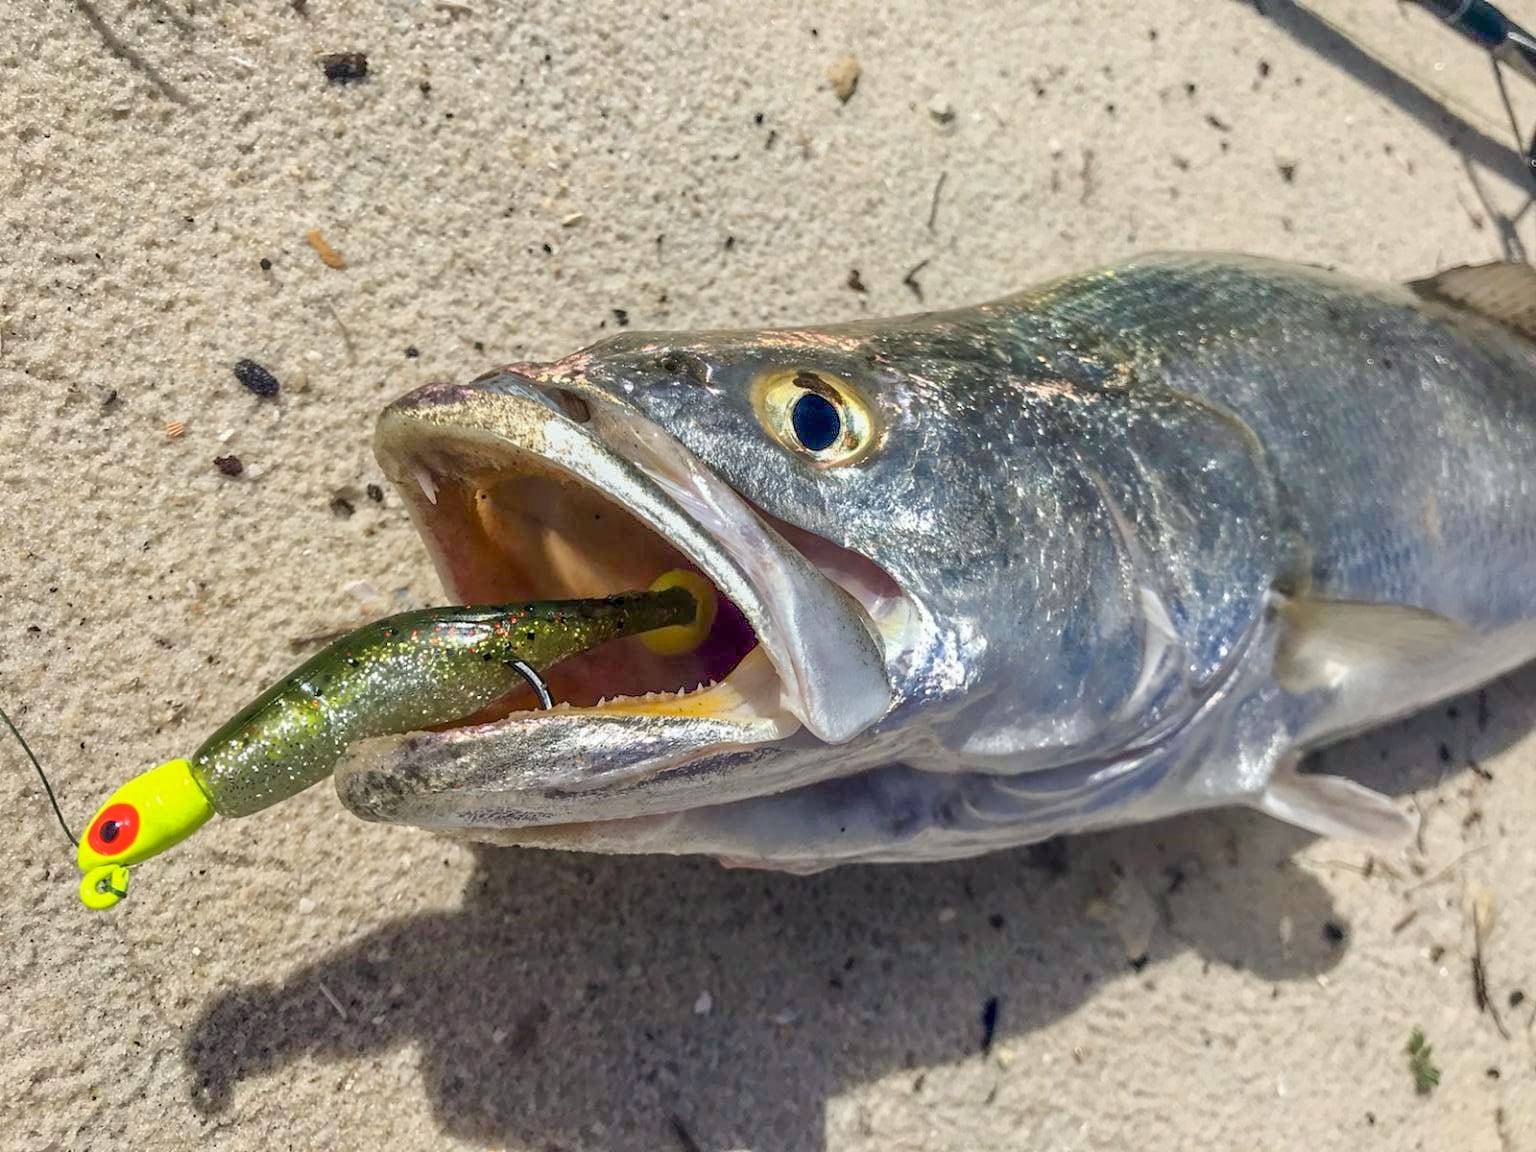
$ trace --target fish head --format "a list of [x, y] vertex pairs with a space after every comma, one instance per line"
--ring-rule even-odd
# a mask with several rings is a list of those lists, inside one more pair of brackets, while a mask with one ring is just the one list
[[873, 327], [851, 325], [822, 329], [663, 335], [626, 333], [558, 361], [511, 365], [463, 386], [429, 385], [390, 405], [378, 423], [375, 452], [411, 512], [451, 598], [478, 605], [595, 596], [648, 586], [660, 571], [689, 567], [712, 581], [721, 605], [709, 637], [693, 653], [662, 655], [628, 639], [562, 662], [547, 673], [556, 708], [537, 712], [528, 698], [446, 730], [363, 741], [347, 753], [336, 778], [345, 803], [367, 818], [467, 829], [525, 828], [654, 815], [801, 787], [900, 756], [903, 734], [963, 696], [987, 648], [975, 611], [1007, 559], [998, 503], [984, 490], [990, 444], [974, 403], [944, 386], [950, 359], [896, 354]]

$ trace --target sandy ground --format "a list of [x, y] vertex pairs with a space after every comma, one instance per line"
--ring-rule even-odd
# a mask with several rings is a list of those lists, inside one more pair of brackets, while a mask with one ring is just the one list
[[[446, 2], [135, 0], [0, 0], [0, 697], [31, 736], [76, 827], [117, 782], [198, 742], [298, 655], [290, 642], [438, 592], [394, 493], [371, 500], [370, 422], [382, 403], [417, 384], [581, 346], [616, 326], [752, 325], [911, 310], [910, 267], [930, 306], [980, 301], [1047, 275], [1158, 247], [1248, 249], [1395, 279], [1500, 255], [1521, 174], [1484, 60], [1416, 12], [1384, 1], [1325, 8], [1456, 102], [1456, 115], [1345, 49], [1303, 11], [1286, 4], [1065, 3], [621, 4]], [[1536, 847], [1536, 675], [1528, 673], [1333, 755], [1424, 809], [1422, 843], [1377, 860], [1246, 814], [1219, 814], [944, 867], [850, 869], [803, 880], [676, 860], [626, 861], [465, 849], [421, 833], [358, 823], [325, 787], [251, 820], [216, 826], [138, 874], [133, 900], [107, 915], [77, 905], [73, 859], [19, 750], [0, 741], [0, 801], [13, 850], [0, 904], [0, 1147], [23, 1149], [883, 1149], [1536, 1149]], [[1486, 891], [1499, 912], [1486, 952], [1490, 995], [1509, 1037], [1473, 1004], [1471, 904]], [[284, 384], [277, 402], [256, 401], [230, 373], [243, 356], [268, 365]], [[1444, 1079], [1417, 1096], [1403, 1047], [1421, 1026]], [[366, 51], [367, 80], [328, 85], [318, 54]], [[846, 105], [827, 88], [827, 66], [850, 52], [863, 72]], [[316, 227], [347, 260], [327, 268], [303, 238]], [[983, 1053], [980, 1017], [997, 1000], [996, 1041]]]

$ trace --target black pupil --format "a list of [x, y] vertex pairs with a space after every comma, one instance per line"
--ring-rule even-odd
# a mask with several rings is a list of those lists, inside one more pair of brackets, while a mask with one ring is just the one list
[[115, 821], [108, 820], [101, 826], [100, 835], [101, 840], [107, 843], [111, 843], [117, 838], [119, 831], [119, 824]]
[[792, 424], [796, 435], [803, 446], [810, 451], [822, 451], [835, 443], [841, 434], [841, 418], [836, 406], [822, 395], [812, 392], [807, 392], [796, 400], [791, 413]]

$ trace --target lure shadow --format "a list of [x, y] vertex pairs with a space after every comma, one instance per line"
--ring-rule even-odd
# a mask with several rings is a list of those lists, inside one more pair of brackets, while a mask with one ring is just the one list
[[[420, 1050], [427, 1094], [444, 1131], [482, 1144], [563, 1147], [586, 1143], [597, 1121], [605, 1148], [650, 1152], [683, 1144], [670, 1127], [677, 1116], [702, 1147], [823, 1148], [824, 1102], [850, 1087], [911, 1068], [981, 1059], [981, 1020], [987, 999], [998, 997], [996, 1041], [1012, 1043], [1081, 1006], [1106, 982], [1155, 978], [1158, 962], [1189, 947], [1212, 964], [1241, 966], [1272, 982], [1303, 980], [1332, 968], [1348, 945], [1328, 939], [1335, 912], [1326, 888], [1291, 859], [1310, 837], [1251, 813], [1223, 811], [947, 865], [847, 868], [809, 878], [724, 870], [707, 861], [620, 859], [484, 849], [460, 912], [403, 918], [284, 980], [221, 992], [192, 1028], [184, 1051], [196, 1107], [207, 1116], [231, 1109], [240, 1081], [267, 1076], [306, 1056], [343, 1059], [412, 1044]], [[1402, 792], [1426, 786], [1473, 754], [1488, 755], [1526, 728], [1524, 701], [1536, 698], [1536, 672], [1527, 671], [1488, 690], [1494, 723], [1481, 732], [1476, 695], [1359, 741], [1329, 754], [1330, 769], [1352, 763], [1371, 784]], [[1123, 873], [1135, 880], [1162, 914], [1147, 957], [1133, 967], [1118, 933], [1088, 915], [1089, 902]], [[322, 999], [321, 983], [347, 1010], [344, 1020]], [[1287, 948], [1277, 932], [1283, 916], [1295, 927]], [[693, 1010], [704, 990], [714, 1002], [707, 1016]], [[1439, 744], [1453, 748], [1453, 764], [1442, 763]]]

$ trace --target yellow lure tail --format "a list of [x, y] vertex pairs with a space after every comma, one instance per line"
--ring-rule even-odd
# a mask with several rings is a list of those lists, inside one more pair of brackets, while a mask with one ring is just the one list
[[698, 648], [709, 635], [717, 613], [718, 602], [713, 585], [699, 573], [683, 569], [673, 569], [658, 577], [650, 586], [649, 591], [658, 592], [677, 587], [685, 589], [693, 598], [696, 604], [694, 620], [688, 624], [664, 627], [640, 634], [640, 640], [649, 650], [659, 655], [670, 656], [687, 654]]

